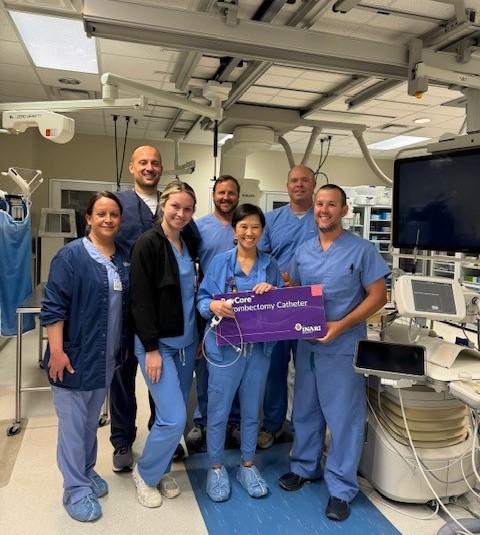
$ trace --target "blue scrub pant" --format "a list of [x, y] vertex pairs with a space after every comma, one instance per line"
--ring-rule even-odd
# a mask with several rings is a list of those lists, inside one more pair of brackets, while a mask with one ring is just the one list
[[330, 495], [349, 502], [354, 498], [359, 489], [357, 477], [357, 471], [363, 449], [366, 413], [365, 381], [363, 375], [355, 373], [352, 366], [352, 355], [329, 355], [313, 354], [303, 344], [299, 344], [296, 367], [293, 413], [293, 421], [295, 429], [291, 461], [291, 471], [303, 477], [312, 479], [320, 477], [323, 473], [320, 464], [324, 445], [326, 426], [331, 430], [331, 440], [323, 475]]
[[223, 464], [223, 458], [226, 430], [229, 414], [235, 394], [238, 390], [240, 405], [240, 429], [241, 443], [240, 448], [243, 461], [253, 461], [256, 449], [259, 419], [259, 413], [264, 394], [266, 381], [270, 364], [270, 357], [265, 355], [263, 348], [263, 343], [254, 345], [251, 351], [247, 349], [247, 356], [242, 355], [233, 365], [226, 367], [220, 367], [207, 363], [209, 373], [208, 394], [208, 405], [207, 450], [211, 465]]
[[159, 382], [155, 383], [151, 382], [145, 372], [145, 350], [139, 339], [135, 335], [135, 354], [137, 358], [150, 393], [155, 403], [155, 420], [146, 441], [142, 455], [138, 460], [138, 469], [143, 480], [150, 486], [156, 486], [164, 474], [169, 472], [173, 455], [183, 433], [186, 423], [186, 405], [193, 378], [193, 373], [198, 342], [186, 347], [183, 354], [183, 350], [170, 348], [162, 344], [160, 346], [160, 352], [162, 356], [162, 372]]
[[63, 476], [64, 496], [64, 502], [76, 503], [89, 494], [93, 492], [91, 477], [96, 474], [94, 470], [97, 457], [97, 437], [98, 421], [101, 408], [106, 396], [107, 389], [103, 388], [87, 391], [80, 391], [63, 388], [52, 385], [53, 400], [58, 420], [57, 464]]
[[[197, 405], [194, 412], [193, 419], [196, 424], [207, 425], [208, 388], [208, 373], [207, 362], [205, 358], [196, 359], [195, 366], [196, 389], [197, 397]], [[240, 409], [238, 391], [235, 395], [229, 417], [229, 423], [240, 423]]]
[[271, 359], [271, 364], [267, 380], [263, 408], [264, 417], [263, 422], [263, 427], [272, 432], [277, 432], [282, 428], [286, 416], [288, 404], [288, 385], [287, 380], [288, 374], [288, 370], [291, 354], [295, 357], [297, 345], [297, 340], [287, 340], [277, 342], [272, 352]]

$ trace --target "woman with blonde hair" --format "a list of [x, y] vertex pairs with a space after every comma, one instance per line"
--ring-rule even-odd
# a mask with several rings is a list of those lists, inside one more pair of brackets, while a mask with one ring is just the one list
[[154, 227], [141, 235], [133, 247], [131, 258], [131, 307], [134, 324], [135, 342], [135, 352], [150, 393], [155, 403], [155, 420], [148, 436], [143, 452], [133, 470], [133, 478], [136, 486], [138, 500], [146, 507], [159, 507], [162, 502], [162, 495], [172, 499], [180, 494], [179, 484], [170, 474], [171, 460], [186, 425], [186, 405], [193, 378], [193, 372], [199, 337], [195, 308], [195, 304], [199, 267], [195, 245], [180, 232], [191, 220], [195, 211], [196, 199], [193, 189], [186, 183], [176, 180], [167, 185], [160, 198], [160, 219]]

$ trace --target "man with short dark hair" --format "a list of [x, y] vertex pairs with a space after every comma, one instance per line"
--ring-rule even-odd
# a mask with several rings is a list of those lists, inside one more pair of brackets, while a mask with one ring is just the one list
[[[350, 515], [350, 503], [359, 491], [357, 472], [363, 447], [366, 412], [365, 378], [353, 370], [353, 356], [357, 340], [367, 337], [366, 319], [381, 308], [387, 301], [385, 277], [390, 273], [390, 269], [372, 243], [342, 228], [342, 218], [348, 213], [345, 192], [338, 186], [329, 183], [318, 190], [314, 203], [314, 219], [318, 228], [318, 234], [298, 247], [289, 266], [291, 279], [301, 285], [321, 284], [326, 316], [326, 332], [323, 337], [312, 340], [299, 340], [297, 348], [295, 386], [292, 419], [295, 431], [291, 459], [291, 471], [280, 477], [279, 484], [284, 490], [295, 491], [308, 482], [323, 476], [330, 496], [325, 513], [329, 519], [341, 521]], [[327, 425], [332, 435], [324, 470], [321, 461]]]

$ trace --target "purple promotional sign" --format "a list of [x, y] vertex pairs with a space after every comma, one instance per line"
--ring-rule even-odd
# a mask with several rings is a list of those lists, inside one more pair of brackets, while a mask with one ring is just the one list
[[324, 336], [326, 332], [326, 324], [323, 299], [322, 285], [314, 285], [275, 289], [260, 295], [250, 291], [226, 294], [220, 294], [214, 295], [214, 299], [233, 299], [232, 307], [236, 318], [223, 318], [216, 328], [216, 341], [218, 346], [232, 344], [305, 338], [316, 338]]

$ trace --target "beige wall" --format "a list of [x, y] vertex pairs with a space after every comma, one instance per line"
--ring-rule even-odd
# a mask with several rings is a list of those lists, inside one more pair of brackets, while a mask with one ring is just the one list
[[[289, 164], [285, 152], [281, 151], [262, 151], [248, 156], [245, 174], [247, 178], [260, 179], [262, 190], [273, 191], [285, 191]], [[329, 156], [320, 170], [328, 176], [328, 182], [346, 186], [355, 185], [385, 185], [373, 173], [363, 158], [350, 158]], [[375, 162], [389, 178], [393, 178], [393, 161], [385, 160]], [[307, 165], [316, 171], [319, 160], [319, 155], [314, 155], [308, 160]], [[327, 179], [320, 174], [317, 181], [319, 186], [325, 184]], [[301, 163], [302, 155], [294, 154], [295, 162]]]
[[[84, 180], [108, 180], [115, 181], [115, 148], [113, 138], [104, 136], [86, 135], [77, 134], [68, 144], [56, 144], [46, 140], [35, 130], [30, 130], [17, 136], [0, 135], [0, 170], [4, 171], [10, 167], [22, 167], [42, 170], [45, 181], [32, 196], [32, 232], [36, 235], [41, 207], [48, 207], [48, 180], [54, 178]], [[180, 144], [180, 163], [191, 160], [196, 160], [196, 169], [192, 175], [182, 175], [182, 179], [190, 183], [195, 189], [198, 200], [196, 217], [204, 215], [209, 211], [209, 188], [214, 171], [213, 149], [209, 146]], [[284, 191], [289, 166], [285, 151], [261, 151], [247, 157], [245, 177], [260, 180], [260, 189], [264, 191]], [[369, 168], [363, 159], [355, 158], [338, 158], [329, 156], [321, 171], [327, 174], [329, 182], [343, 185], [382, 184]], [[174, 146], [171, 141], [150, 142], [161, 151], [165, 169], [172, 169], [174, 161]], [[128, 161], [133, 148], [141, 144], [149, 144], [145, 141], [131, 140], [127, 143], [122, 183], [131, 182], [131, 177], [128, 171]], [[393, 173], [393, 161], [377, 161], [379, 166], [390, 178]], [[12, 185], [0, 176], [0, 190], [11, 191]], [[308, 165], [316, 170], [319, 158], [317, 154], [309, 159]], [[118, 142], [119, 160], [123, 149], [123, 137]], [[325, 183], [325, 178], [320, 174], [318, 181], [319, 185]], [[163, 176], [162, 183], [167, 183], [171, 178]], [[301, 155], [294, 155], [297, 162], [301, 162]], [[216, 167], [220, 170], [220, 161]]]

